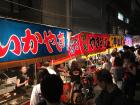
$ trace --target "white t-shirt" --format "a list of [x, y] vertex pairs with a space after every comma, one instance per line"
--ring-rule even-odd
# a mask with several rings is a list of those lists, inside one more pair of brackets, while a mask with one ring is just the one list
[[[37, 105], [40, 101], [41, 91], [40, 87], [41, 89], [40, 84], [38, 84], [34, 86], [32, 92], [30, 101], [30, 105]], [[50, 67], [46, 67], [42, 66], [42, 68], [46, 68], [48, 70], [49, 74], [56, 74], [56, 72], [51, 68], [53, 67], [48, 66]]]
[[54, 71], [53, 67], [49, 66], [49, 67], [42, 66], [41, 68], [47, 69], [50, 75], [51, 74], [57, 74], [55, 70]]
[[115, 59], [115, 57], [111, 57], [110, 60], [110, 61], [112, 65]]
[[50, 75], [51, 74], [56, 74], [56, 71], [50, 66], [48, 67], [47, 68], [47, 69]]
[[40, 102], [40, 98], [39, 100], [40, 96], [38, 96], [42, 94], [41, 93], [40, 84], [38, 84], [34, 86], [31, 94], [30, 105], [36, 105]]
[[[34, 86], [32, 92], [30, 101], [30, 105], [37, 105], [40, 101], [41, 89], [40, 90], [41, 87], [40, 86], [42, 85], [38, 84]], [[61, 102], [59, 105], [63, 105]]]

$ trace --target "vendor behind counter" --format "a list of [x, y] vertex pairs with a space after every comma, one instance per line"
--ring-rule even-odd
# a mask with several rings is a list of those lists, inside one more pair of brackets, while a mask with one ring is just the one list
[[[30, 67], [30, 64], [29, 67], [31, 68], [27, 69], [29, 68], [25, 66], [23, 66], [19, 68], [20, 67], [9, 68], [8, 70], [4, 70], [0, 72], [0, 81], [1, 85], [0, 86], [1, 86], [0, 91], [2, 91], [2, 94], [0, 96], [0, 105], [2, 104], [3, 105], [11, 105], [11, 103], [17, 103], [13, 105], [21, 105], [27, 101], [29, 100], [32, 88], [31, 87], [31, 81], [33, 81], [34, 74], [32, 73], [34, 73], [34, 69]], [[2, 87], [6, 86], [5, 87], [5, 88]], [[29, 80], [30, 78], [30, 82]], [[31, 69], [33, 70], [30, 70]], [[11, 84], [8, 84], [9, 83]]]
[[22, 66], [20, 69], [20, 71], [17, 77], [16, 88], [17, 86], [16, 90], [17, 94], [21, 94], [26, 93], [26, 91], [25, 87], [29, 85], [29, 78], [27, 74], [27, 72], [28, 68], [26, 66]]

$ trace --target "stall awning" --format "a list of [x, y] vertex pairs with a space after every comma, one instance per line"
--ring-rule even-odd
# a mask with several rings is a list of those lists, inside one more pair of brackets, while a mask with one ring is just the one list
[[67, 29], [56, 27], [38, 24], [20, 21], [2, 18], [0, 18], [0, 69], [9, 68], [22, 65], [25, 64], [29, 64], [39, 62], [41, 62], [45, 60], [59, 59], [59, 58], [67, 56], [68, 52], [68, 45], [71, 32]]

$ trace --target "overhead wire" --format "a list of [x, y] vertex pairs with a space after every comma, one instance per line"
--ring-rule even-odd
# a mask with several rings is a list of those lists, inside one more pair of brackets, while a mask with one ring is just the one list
[[5, 0], [3, 1], [8, 2], [22, 7], [28, 8], [28, 9], [36, 11], [42, 13], [46, 14], [60, 17], [69, 18], [82, 19], [87, 19], [89, 17], [76, 17], [68, 16], [56, 13], [42, 10], [31, 7], [30, 7], [26, 5], [21, 4], [10, 0]]

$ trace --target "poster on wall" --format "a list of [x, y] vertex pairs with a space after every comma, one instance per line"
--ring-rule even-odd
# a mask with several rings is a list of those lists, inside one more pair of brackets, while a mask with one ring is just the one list
[[67, 33], [68, 35], [69, 30], [50, 26], [37, 24], [14, 20], [2, 18], [0, 18], [0, 64], [6, 62], [10, 62], [23, 60], [39, 58], [42, 57], [53, 56], [57, 57], [58, 56], [67, 54], [68, 52], [67, 44], [69, 39]]

